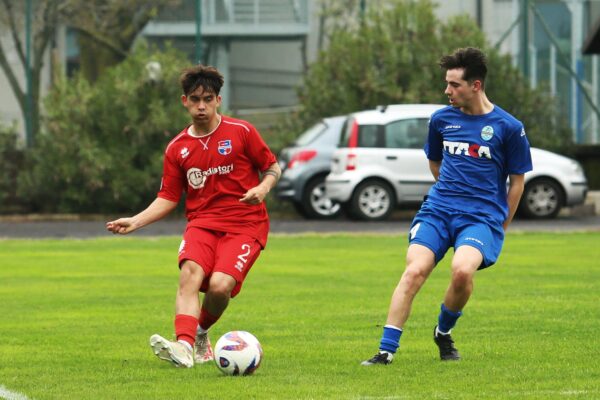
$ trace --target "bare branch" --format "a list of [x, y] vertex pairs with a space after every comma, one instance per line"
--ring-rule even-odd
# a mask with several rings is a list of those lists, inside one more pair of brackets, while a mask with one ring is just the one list
[[0, 66], [4, 72], [10, 85], [17, 100], [22, 109], [23, 109], [25, 102], [25, 95], [24, 91], [20, 86], [18, 81], [11, 67], [8, 62], [1, 41], [0, 44]]
[[26, 60], [25, 53], [23, 49], [23, 45], [21, 39], [18, 34], [19, 30], [17, 27], [15, 15], [13, 6], [10, 0], [2, 0], [2, 2], [7, 11], [8, 21], [12, 38], [15, 45], [16, 50], [20, 60], [23, 66], [27, 65], [26, 64]]
[[91, 38], [101, 44], [107, 47], [122, 57], [126, 57], [128, 54], [128, 52], [122, 49], [119, 45], [112, 42], [109, 38], [105, 37], [100, 33], [96, 31], [91, 30], [84, 26], [78, 26], [74, 28], [81, 33]]

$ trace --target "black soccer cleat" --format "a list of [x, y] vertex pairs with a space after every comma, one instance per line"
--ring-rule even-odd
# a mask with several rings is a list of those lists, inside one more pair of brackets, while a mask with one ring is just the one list
[[435, 326], [433, 334], [434, 341], [439, 348], [440, 356], [441, 361], [449, 361], [460, 360], [460, 355], [458, 351], [454, 346], [454, 342], [450, 334], [445, 335], [441, 334], [437, 335], [437, 326]]
[[378, 353], [371, 358], [371, 359], [363, 361], [361, 365], [365, 366], [378, 365], [376, 364], [382, 365], [386, 365], [391, 364], [393, 359], [393, 355], [391, 353], [385, 352], [378, 352]]

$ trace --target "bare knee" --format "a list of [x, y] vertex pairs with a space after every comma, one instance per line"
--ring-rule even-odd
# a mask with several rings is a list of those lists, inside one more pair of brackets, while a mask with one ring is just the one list
[[213, 275], [210, 280], [208, 289], [207, 293], [211, 296], [225, 299], [230, 297], [231, 293], [235, 286], [236, 282], [232, 277], [226, 276], [217, 276]]
[[399, 287], [404, 287], [409, 291], [416, 292], [424, 283], [435, 266], [435, 255], [430, 249], [421, 245], [413, 244], [408, 247], [406, 262], [406, 268], [399, 283]]
[[451, 263], [452, 273], [452, 285], [456, 288], [467, 288], [472, 285], [473, 277], [478, 268], [481, 264], [483, 260], [483, 255], [479, 250], [470, 246], [460, 246], [456, 251]]
[[186, 260], [181, 266], [180, 271], [180, 287], [192, 287], [196, 290], [200, 287], [204, 278], [204, 272], [202, 268], [197, 263], [190, 261]]
[[429, 268], [424, 268], [419, 266], [415, 264], [409, 264], [406, 269], [402, 276], [401, 280], [404, 285], [409, 288], [415, 288], [417, 289], [421, 287], [427, 278], [430, 272]]
[[458, 287], [462, 288], [467, 287], [472, 283], [474, 272], [475, 272], [472, 267], [463, 265], [458, 265], [452, 264], [452, 283], [454, 287]]

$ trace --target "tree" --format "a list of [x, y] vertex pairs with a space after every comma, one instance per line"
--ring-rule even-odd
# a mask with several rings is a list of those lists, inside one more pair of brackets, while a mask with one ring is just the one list
[[77, 30], [80, 53], [80, 66], [83, 76], [91, 82], [96, 81], [105, 69], [121, 62], [126, 58], [139, 33], [149, 21], [156, 17], [159, 11], [166, 6], [175, 6], [181, 3], [181, 0], [140, 0], [97, 2], [85, 0], [69, 0], [70, 6], [65, 9], [65, 15], [70, 27]]
[[[48, 47], [56, 47], [54, 40], [60, 26], [71, 26], [82, 33], [81, 47], [84, 61], [83, 68], [88, 79], [94, 81], [105, 68], [121, 62], [128, 53], [135, 38], [148, 21], [157, 14], [158, 10], [165, 5], [176, 4], [180, 0], [141, 0], [100, 2], [84, 0], [28, 0], [32, 5], [31, 60], [30, 64], [31, 90], [31, 108], [29, 116], [26, 81], [19, 78], [27, 74], [27, 47], [25, 43], [26, 31], [26, 1], [0, 0], [0, 38], [6, 34], [8, 40], [4, 42], [0, 41], [0, 65], [19, 104], [24, 120], [31, 122], [31, 133], [34, 138], [39, 130], [41, 78]], [[15, 66], [9, 62], [9, 54], [16, 53], [19, 63]], [[53, 65], [52, 69], [56, 71], [59, 65]]]
[[[31, 131], [34, 137], [39, 129], [39, 106], [41, 71], [44, 65], [44, 56], [48, 48], [51, 39], [55, 37], [58, 26], [61, 20], [60, 15], [60, 2], [48, 0], [36, 2], [32, 18], [31, 53], [29, 67], [27, 63], [27, 47], [25, 43], [25, 1], [1, 0], [0, 5], [0, 26], [4, 28], [1, 32], [7, 32], [10, 37], [10, 44], [5, 46], [0, 39], [0, 65], [16, 98], [25, 121], [29, 120], [31, 124]], [[25, 80], [19, 79], [22, 74], [27, 76], [28, 66], [30, 70], [31, 86], [31, 109], [29, 110], [26, 84]], [[9, 51], [16, 53], [19, 65], [11, 65], [8, 60]]]
[[40, 134], [35, 146], [26, 153], [25, 170], [20, 171], [17, 194], [29, 212], [66, 212], [89, 213], [125, 212], [145, 207], [154, 197], [160, 185], [160, 178], [156, 172], [161, 171], [164, 147], [188, 122], [188, 116], [180, 102], [181, 90], [178, 80], [181, 71], [188, 63], [185, 55], [170, 48], [162, 52], [138, 44], [124, 62], [110, 68], [93, 84], [79, 75], [73, 78], [59, 80], [46, 98], [44, 132]]
[[[316, 61], [305, 75], [299, 93], [302, 110], [296, 117], [294, 126], [298, 132], [323, 117], [344, 114], [385, 104], [404, 103], [448, 103], [443, 91], [445, 85], [443, 73], [438, 65], [440, 57], [460, 47], [472, 46], [481, 48], [487, 54], [490, 73], [486, 82], [486, 91], [490, 99], [523, 121], [532, 145], [555, 149], [570, 142], [570, 135], [566, 120], [557, 108], [551, 95], [542, 88], [532, 90], [522, 75], [512, 64], [509, 56], [501, 54], [488, 43], [474, 21], [468, 16], [454, 17], [444, 23], [435, 16], [433, 2], [428, 0], [382, 0], [367, 9], [361, 23], [342, 25], [330, 22], [331, 32], [327, 34], [328, 48], [320, 53]], [[349, 15], [343, 14], [340, 18], [347, 19]]]

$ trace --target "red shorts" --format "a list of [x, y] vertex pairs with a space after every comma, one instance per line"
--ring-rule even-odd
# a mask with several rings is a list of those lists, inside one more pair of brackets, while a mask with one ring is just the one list
[[230, 296], [235, 297], [239, 292], [244, 279], [261, 252], [262, 248], [259, 242], [254, 238], [247, 235], [214, 231], [192, 226], [186, 229], [179, 250], [179, 266], [186, 260], [191, 260], [200, 265], [204, 271], [205, 277], [200, 292], [206, 292], [210, 278], [214, 272], [220, 272], [232, 276], [237, 282]]

